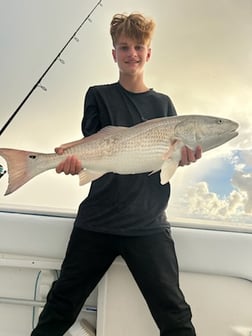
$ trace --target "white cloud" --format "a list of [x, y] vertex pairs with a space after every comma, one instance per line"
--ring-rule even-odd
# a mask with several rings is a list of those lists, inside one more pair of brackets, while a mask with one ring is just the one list
[[[196, 164], [184, 169], [180, 171], [174, 179], [174, 200], [172, 196], [171, 206], [167, 209], [170, 215], [189, 217], [187, 216], [209, 219], [218, 219], [231, 221], [252, 222], [252, 149], [245, 149], [226, 153], [226, 158], [230, 163], [230, 170], [233, 166], [234, 173], [230, 181], [230, 186], [232, 190], [227, 196], [221, 196], [212, 191], [216, 187], [213, 185], [209, 186], [205, 179], [211, 171], [212, 166], [212, 174], [218, 174], [218, 170], [223, 175], [223, 158], [219, 157], [219, 159], [204, 158]], [[179, 201], [180, 207], [176, 206]], [[184, 187], [182, 190], [181, 183]]]
[[241, 157], [245, 165], [252, 168], [252, 149], [247, 149], [249, 150], [243, 150], [241, 153]]
[[244, 209], [245, 213], [249, 213], [252, 214], [252, 175], [251, 173], [247, 173], [240, 171], [236, 171], [232, 179], [232, 184], [242, 193], [246, 195], [246, 199], [244, 202]]
[[183, 216], [198, 217], [213, 220], [219, 219], [224, 220], [239, 220], [242, 215], [250, 215], [246, 213], [247, 196], [246, 192], [244, 192], [233, 190], [228, 197], [224, 198], [220, 198], [216, 193], [210, 191], [207, 182], [200, 182], [195, 185], [188, 188], [182, 201], [184, 204], [183, 209], [188, 213], [181, 214], [180, 210], [179, 217]]

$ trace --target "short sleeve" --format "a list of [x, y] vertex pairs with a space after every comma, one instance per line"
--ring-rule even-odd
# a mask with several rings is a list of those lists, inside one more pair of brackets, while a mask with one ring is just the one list
[[95, 93], [95, 89], [91, 87], [90, 87], [87, 92], [85, 97], [84, 104], [84, 114], [82, 122], [82, 132], [84, 136], [88, 136], [93, 134], [97, 132], [97, 131], [101, 129], [101, 126], [99, 116], [98, 106], [96, 100]]

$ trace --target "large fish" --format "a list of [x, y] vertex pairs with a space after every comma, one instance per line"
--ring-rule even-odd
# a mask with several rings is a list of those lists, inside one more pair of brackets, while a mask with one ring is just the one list
[[4, 148], [0, 148], [0, 155], [7, 161], [9, 178], [8, 187], [5, 196], [13, 192], [35, 176], [43, 172], [56, 167], [61, 162], [69, 155], [75, 155], [81, 160], [83, 168], [79, 175], [81, 185], [85, 184], [96, 179], [109, 172], [124, 174], [132, 174], [148, 172], [152, 173], [160, 170], [160, 180], [161, 184], [167, 183], [176, 170], [181, 158], [181, 150], [182, 146], [186, 146], [194, 150], [199, 144], [204, 152], [223, 144], [238, 135], [237, 129], [239, 125], [235, 122], [230, 120], [217, 117], [198, 115], [186, 115], [182, 116], [156, 118], [130, 127], [109, 126], [104, 128], [95, 134], [76, 142], [61, 155], [55, 153], [49, 154]]

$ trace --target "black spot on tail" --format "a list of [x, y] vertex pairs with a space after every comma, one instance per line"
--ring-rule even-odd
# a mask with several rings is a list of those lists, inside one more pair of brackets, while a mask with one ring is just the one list
[[0, 166], [0, 178], [2, 178], [6, 173], [7, 172], [1, 164]]

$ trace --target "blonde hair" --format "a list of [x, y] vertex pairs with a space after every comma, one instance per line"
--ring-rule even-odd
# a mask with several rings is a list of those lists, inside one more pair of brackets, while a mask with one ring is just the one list
[[116, 45], [120, 36], [123, 35], [127, 37], [135, 40], [139, 43], [150, 44], [155, 26], [154, 20], [145, 18], [142, 14], [137, 13], [133, 13], [129, 15], [123, 14], [115, 14], [112, 19], [110, 26], [110, 32], [112, 40], [114, 46]]

